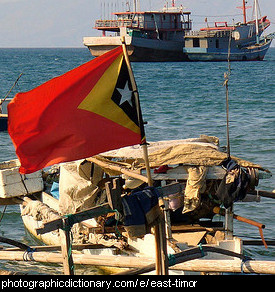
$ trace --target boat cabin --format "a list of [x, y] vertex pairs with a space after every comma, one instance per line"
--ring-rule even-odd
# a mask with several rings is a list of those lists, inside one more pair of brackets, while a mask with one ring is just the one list
[[150, 38], [169, 39], [169, 36], [174, 36], [178, 32], [191, 31], [192, 25], [190, 18], [190, 12], [186, 12], [180, 11], [172, 12], [168, 11], [160, 12], [153, 12], [119, 12], [114, 14], [118, 18], [115, 20], [96, 20], [95, 29], [102, 31], [103, 36], [105, 37], [106, 31], [111, 32], [115, 32], [119, 35], [121, 34], [122, 28], [126, 28], [126, 32], [133, 36], [137, 37]]
[[[193, 31], [189, 33], [185, 36], [185, 48], [189, 48], [220, 49], [228, 49], [228, 42], [230, 35], [231, 31], [227, 30], [229, 31], [211, 31], [213, 32], [205, 31]], [[235, 36], [234, 31], [232, 33], [232, 39]]]

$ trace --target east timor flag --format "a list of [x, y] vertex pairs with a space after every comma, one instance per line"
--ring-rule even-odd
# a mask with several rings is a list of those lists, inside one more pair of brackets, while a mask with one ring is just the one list
[[145, 139], [140, 109], [138, 100], [135, 96], [124, 57], [122, 47], [119, 47], [83, 65], [49, 81], [28, 92], [17, 94], [8, 106], [8, 130], [15, 147], [17, 155], [21, 163], [20, 173], [30, 173], [51, 165], [58, 163], [71, 161], [89, 157], [105, 151], [136, 144], [142, 143]]

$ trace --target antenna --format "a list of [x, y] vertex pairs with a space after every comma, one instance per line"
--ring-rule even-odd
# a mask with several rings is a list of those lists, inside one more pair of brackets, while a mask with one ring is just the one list
[[[224, 78], [225, 80], [224, 85], [226, 89], [226, 118], [227, 146], [227, 163], [231, 159], [230, 146], [229, 124], [229, 91], [228, 87], [230, 72], [231, 74], [230, 59], [230, 52], [231, 34], [231, 30], [230, 33], [230, 38], [228, 52], [228, 71], [224, 73]], [[233, 204], [232, 206], [226, 209], [225, 212], [225, 239], [230, 240], [234, 239], [233, 238]]]
[[227, 128], [226, 126], [227, 138], [227, 158], [230, 159], [230, 144], [229, 125], [229, 89], [228, 87], [229, 79], [231, 72], [230, 56], [231, 52], [231, 47], [232, 31], [230, 31], [228, 47], [228, 71], [224, 73], [224, 78], [225, 80], [223, 86], [225, 86], [226, 90], [226, 122]]
[[224, 85], [226, 89], [226, 122], [227, 130], [226, 128], [227, 136], [227, 158], [229, 159], [231, 155], [230, 154], [230, 143], [229, 126], [229, 91], [228, 87], [229, 79], [230, 72], [229, 71], [226, 73], [224, 73], [224, 78], [225, 80]]

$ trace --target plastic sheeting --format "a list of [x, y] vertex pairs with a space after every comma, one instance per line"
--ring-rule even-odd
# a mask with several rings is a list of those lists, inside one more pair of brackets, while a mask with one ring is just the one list
[[60, 173], [59, 190], [60, 194], [59, 205], [59, 211], [63, 214], [69, 214], [84, 210], [93, 207], [99, 191], [98, 182], [102, 179], [103, 175], [103, 170], [98, 166], [88, 162], [78, 161], [64, 164], [60, 165]]
[[[156, 167], [164, 165], [175, 165], [180, 164], [196, 166], [219, 166], [227, 157], [227, 153], [221, 151], [219, 147], [219, 140], [217, 137], [202, 135], [198, 138], [181, 140], [176, 140], [162, 141], [149, 143], [148, 148], [150, 167]], [[121, 161], [126, 161], [129, 163], [134, 162], [136, 168], [143, 167], [143, 155], [141, 145], [135, 145], [133, 146], [125, 147], [120, 149], [107, 152], [101, 154], [103, 157], [119, 159]], [[232, 156], [232, 157], [240, 166], [257, 168], [264, 171], [269, 172], [268, 170], [257, 164]]]

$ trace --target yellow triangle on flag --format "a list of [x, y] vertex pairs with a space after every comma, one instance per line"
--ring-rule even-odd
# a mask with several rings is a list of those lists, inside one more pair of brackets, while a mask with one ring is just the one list
[[124, 57], [122, 53], [109, 67], [102, 76], [84, 100], [79, 104], [78, 108], [92, 112], [104, 117], [114, 122], [131, 130], [136, 133], [140, 133], [140, 129], [127, 115], [115, 102], [111, 99], [115, 89], [117, 81], [121, 68]]

